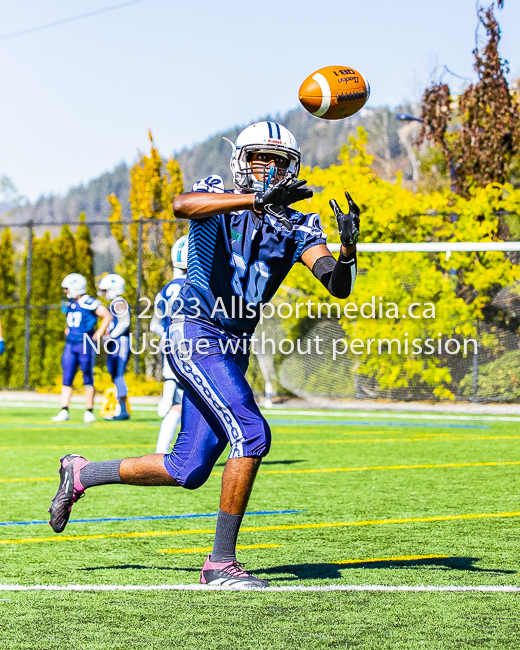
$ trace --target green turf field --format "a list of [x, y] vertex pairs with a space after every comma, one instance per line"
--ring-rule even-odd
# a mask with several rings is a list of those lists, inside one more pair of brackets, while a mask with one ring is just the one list
[[[273, 448], [261, 468], [248, 511], [299, 511], [285, 514], [251, 514], [245, 518], [238, 545], [256, 547], [240, 550], [239, 556], [257, 576], [270, 579], [273, 586], [383, 585], [390, 586], [520, 586], [520, 421], [396, 418], [380, 414], [369, 418], [350, 413], [332, 417], [293, 413], [269, 413], [273, 431]], [[55, 648], [65, 642], [79, 649], [232, 648], [245, 649], [296, 648], [520, 648], [520, 592], [407, 592], [353, 591], [259, 592], [127, 591], [94, 592], [0, 592], [0, 649]], [[1, 577], [2, 585], [173, 585], [197, 583], [206, 548], [211, 548], [215, 517], [70, 523], [60, 537], [46, 524], [0, 525]], [[49, 422], [54, 410], [30, 408], [0, 408], [0, 523], [42, 521], [57, 486], [58, 458], [74, 450], [95, 461], [153, 452], [159, 423], [153, 412], [137, 412], [129, 423], [83, 425], [80, 411], [72, 411], [72, 420], [59, 426]], [[72, 519], [147, 517], [217, 513], [223, 457], [206, 485], [195, 493], [176, 488], [143, 488], [117, 485], [94, 488], [73, 508]]]

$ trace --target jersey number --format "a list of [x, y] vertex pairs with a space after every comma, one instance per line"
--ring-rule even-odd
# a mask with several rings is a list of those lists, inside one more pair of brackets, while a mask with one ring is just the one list
[[232, 285], [233, 289], [237, 295], [245, 298], [247, 303], [255, 305], [262, 301], [263, 294], [268, 280], [271, 274], [268, 266], [265, 262], [257, 260], [249, 267], [249, 277], [245, 293], [242, 286], [242, 281], [246, 274], [247, 270], [246, 264], [244, 258], [236, 253], [232, 253], [231, 264], [235, 269], [232, 281]]
[[81, 322], [82, 316], [81, 312], [75, 311], [70, 311], [67, 315], [66, 321], [69, 328], [75, 328], [79, 327]]

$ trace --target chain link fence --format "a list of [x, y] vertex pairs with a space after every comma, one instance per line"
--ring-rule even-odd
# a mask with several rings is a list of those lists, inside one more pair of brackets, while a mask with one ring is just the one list
[[[121, 244], [112, 233], [114, 224], [120, 226], [133, 253], [122, 274], [127, 282], [126, 296], [132, 308], [133, 350], [143, 353], [134, 353], [129, 368], [137, 375], [161, 381], [162, 358], [148, 343], [153, 336], [149, 330], [155, 294], [173, 277], [169, 250], [172, 240], [185, 232], [174, 231], [171, 220], [148, 219], [107, 223], [103, 221], [61, 223], [53, 225], [46, 223], [0, 224], [0, 235], [7, 226], [12, 230], [13, 265], [17, 283], [14, 299], [0, 305], [0, 312], [6, 345], [11, 335], [9, 323], [14, 323], [18, 331], [16, 345], [0, 359], [0, 372], [10, 365], [12, 379], [0, 389], [38, 389], [31, 378], [42, 363], [47, 367], [46, 387], [59, 377], [64, 325], [60, 302], [42, 301], [39, 285], [41, 272], [35, 253], [36, 244], [48, 233], [51, 241], [59, 236], [63, 225], [69, 225], [72, 231], [81, 225], [89, 226], [94, 276], [98, 279], [102, 274], [113, 272], [122, 259]], [[346, 336], [338, 319], [320, 318], [303, 338], [312, 340], [318, 337], [322, 340], [322, 354], [299, 352], [295, 340], [293, 353], [280, 352], [280, 342], [289, 350], [290, 328], [282, 318], [265, 319], [256, 336], [270, 338], [275, 345], [256, 349], [249, 375], [256, 393], [295, 395], [305, 398], [314, 397], [353, 399], [438, 400], [434, 384], [412, 375], [400, 387], [384, 388], [355, 355], [345, 354], [333, 361], [333, 344]], [[520, 339], [517, 326], [507, 329], [482, 321], [473, 323], [477, 347], [466, 354], [451, 355], [444, 352], [438, 356], [440, 367], [448, 368], [451, 380], [448, 386], [455, 400], [488, 402], [520, 402]], [[504, 287], [494, 298], [493, 305], [507, 314], [511, 323], [520, 325], [520, 295]], [[78, 269], [63, 267], [55, 270], [55, 277], [48, 278], [59, 296], [62, 277]], [[49, 339], [44, 334], [53, 331], [53, 350], [49, 350]], [[104, 365], [104, 356], [99, 355], [98, 366]]]
[[[291, 348], [290, 335], [282, 322], [275, 320], [264, 323], [257, 332], [259, 355], [278, 391], [291, 393], [305, 399], [313, 398], [369, 400], [416, 401], [439, 401], [439, 396], [434, 393], [436, 385], [423, 379], [417, 375], [405, 377], [404, 386], [384, 388], [362, 360], [351, 354], [342, 354], [343, 344], [336, 346], [339, 353], [335, 361], [333, 357], [334, 341], [339, 342], [345, 339], [345, 332], [337, 319], [322, 319], [313, 326], [300, 341], [300, 352], [286, 353]], [[498, 402], [520, 402], [520, 338], [518, 334], [484, 323], [474, 323], [478, 334], [474, 337], [475, 343], [467, 344], [467, 354], [463, 355], [464, 343], [459, 337], [460, 353], [452, 356], [444, 351], [438, 356], [439, 367], [448, 369], [451, 379], [447, 386], [456, 401], [468, 401], [485, 403]], [[317, 336], [321, 341], [318, 355], [313, 344]], [[450, 344], [451, 349], [456, 349], [455, 336]], [[262, 351], [262, 341], [267, 342]], [[418, 354], [418, 360], [426, 358]], [[397, 379], [403, 379], [403, 371]], [[296, 351], [298, 343], [293, 341]]]
[[[48, 329], [59, 330], [59, 342], [63, 348], [65, 322], [61, 313], [64, 301], [60, 301], [62, 278], [69, 273], [81, 272], [74, 263], [54, 270], [54, 275], [46, 280], [53, 285], [54, 302], [42, 301], [41, 270], [35, 258], [38, 243], [48, 237], [50, 254], [52, 244], [60, 235], [64, 226], [70, 227], [72, 234], [80, 226], [87, 226], [91, 240], [90, 244], [95, 282], [89, 282], [88, 292], [96, 297], [97, 281], [103, 274], [116, 272], [115, 268], [122, 260], [121, 248], [112, 230], [113, 225], [122, 227], [126, 245], [134, 250], [126, 265], [127, 272], [122, 272], [126, 282], [126, 293], [132, 313], [132, 334], [135, 350], [140, 346], [135, 342], [150, 338], [149, 328], [155, 294], [173, 277], [169, 250], [175, 229], [170, 219], [141, 219], [129, 221], [113, 221], [109, 224], [105, 221], [74, 222], [54, 224], [44, 223], [0, 224], [0, 238], [7, 227], [12, 235], [13, 269], [17, 287], [8, 301], [0, 301], [0, 314], [7, 351], [0, 359], [0, 373], [10, 366], [12, 379], [8, 385], [0, 380], [0, 389], [27, 389], [40, 388], [31, 379], [37, 364], [46, 363], [54, 366], [58, 377], [61, 351], [57, 349], [52, 361], [45, 360], [49, 352], [50, 339], [57, 334]], [[129, 367], [136, 375], [145, 375], [160, 380], [162, 363], [160, 354], [134, 354]], [[102, 353], [98, 359], [98, 365], [103, 365], [104, 357]]]

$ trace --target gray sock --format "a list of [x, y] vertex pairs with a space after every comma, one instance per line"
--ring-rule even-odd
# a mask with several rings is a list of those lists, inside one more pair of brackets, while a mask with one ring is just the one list
[[85, 489], [90, 487], [109, 484], [122, 483], [119, 473], [119, 467], [122, 459], [114, 460], [96, 462], [92, 462], [85, 466], [80, 472], [80, 481]]
[[244, 515], [236, 515], [225, 512], [219, 509], [216, 528], [213, 550], [211, 554], [211, 562], [224, 562], [236, 560], [236, 543], [239, 529]]

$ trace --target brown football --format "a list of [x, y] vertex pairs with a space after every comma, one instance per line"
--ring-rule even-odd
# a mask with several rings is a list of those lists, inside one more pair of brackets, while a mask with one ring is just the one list
[[370, 96], [370, 87], [361, 74], [352, 68], [345, 66], [328, 66], [318, 70], [305, 79], [299, 90], [299, 98], [302, 105], [308, 112], [317, 117], [328, 120], [342, 119], [353, 115], [364, 106]]

